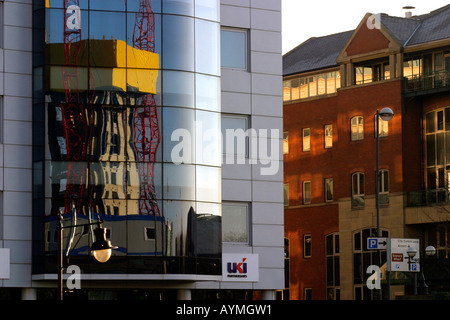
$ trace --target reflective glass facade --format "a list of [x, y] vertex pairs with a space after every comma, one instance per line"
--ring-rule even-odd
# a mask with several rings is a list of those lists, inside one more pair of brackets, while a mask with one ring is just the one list
[[[220, 132], [220, 45], [219, 0], [47, 0], [34, 2], [34, 30], [33, 181], [34, 263], [34, 273], [56, 273], [56, 227], [58, 211], [64, 212], [64, 224], [82, 224], [101, 217], [108, 232], [109, 240], [117, 247], [110, 261], [104, 264], [93, 263], [88, 249], [93, 240], [89, 228], [64, 229], [65, 248], [70, 247], [72, 260], [82, 266], [86, 263], [84, 272], [129, 273], [220, 274], [221, 240], [221, 154], [220, 137], [210, 132]], [[174, 152], [183, 140], [183, 163], [174, 162]], [[172, 138], [177, 129], [183, 129], [189, 136]]]

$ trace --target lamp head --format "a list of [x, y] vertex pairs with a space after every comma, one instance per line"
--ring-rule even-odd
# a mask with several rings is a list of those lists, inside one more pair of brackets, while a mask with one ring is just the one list
[[407, 253], [410, 258], [413, 258], [416, 254], [417, 250], [413, 247], [409, 247], [407, 250]]
[[435, 255], [436, 251], [435, 247], [431, 246], [427, 246], [425, 250], [425, 252], [427, 256], [431, 256]]
[[386, 107], [379, 111], [379, 115], [382, 120], [387, 121], [391, 120], [393, 118], [394, 114], [394, 113], [390, 108]]
[[111, 256], [112, 250], [112, 249], [116, 249], [117, 247], [111, 245], [111, 242], [106, 240], [106, 228], [102, 228], [100, 222], [95, 230], [94, 229], [95, 241], [91, 246], [91, 250], [95, 259], [99, 262], [103, 263], [108, 261]]

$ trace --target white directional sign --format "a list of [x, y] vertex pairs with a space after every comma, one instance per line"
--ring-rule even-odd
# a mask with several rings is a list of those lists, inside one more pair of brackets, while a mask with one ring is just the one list
[[367, 248], [370, 249], [386, 249], [387, 247], [387, 238], [375, 237], [371, 237], [367, 238]]
[[387, 266], [387, 271], [420, 272], [420, 253], [419, 239], [404, 239], [388, 238], [387, 259], [388, 257]]

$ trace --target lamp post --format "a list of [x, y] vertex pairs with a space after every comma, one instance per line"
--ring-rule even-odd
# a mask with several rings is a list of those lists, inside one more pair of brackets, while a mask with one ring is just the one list
[[[389, 121], [394, 117], [394, 112], [390, 108], [386, 107], [380, 110], [377, 109], [376, 114], [376, 206], [377, 228], [377, 237], [381, 237], [380, 226], [380, 220], [379, 205], [380, 207], [379, 198], [379, 182], [380, 178], [379, 159], [380, 158], [379, 153], [379, 120], [380, 118], [385, 121]], [[387, 272], [388, 300], [390, 296], [390, 277], [389, 272]], [[381, 265], [381, 254], [379, 254], [380, 263]], [[381, 294], [379, 290], [379, 297], [381, 297]]]
[[[111, 255], [112, 249], [116, 249], [117, 247], [111, 245], [111, 242], [106, 240], [106, 230], [101, 224], [103, 221], [99, 219], [95, 222], [77, 225], [72, 225], [64, 226], [62, 222], [63, 220], [62, 213], [60, 210], [59, 215], [59, 219], [57, 227], [58, 235], [58, 300], [63, 300], [63, 234], [63, 230], [66, 228], [85, 227], [83, 226], [97, 225], [97, 227], [94, 231], [95, 239], [91, 247], [91, 251], [95, 259], [99, 262], [103, 263], [108, 261]], [[75, 210], [72, 214], [76, 214]]]
[[[421, 272], [419, 280], [418, 287], [420, 291], [420, 293], [425, 295], [428, 294], [428, 287], [425, 281], [424, 272], [424, 264], [425, 260], [423, 259], [422, 258], [421, 267]], [[436, 249], [432, 246], [427, 246], [425, 250], [425, 255], [428, 256], [434, 256], [436, 252]]]

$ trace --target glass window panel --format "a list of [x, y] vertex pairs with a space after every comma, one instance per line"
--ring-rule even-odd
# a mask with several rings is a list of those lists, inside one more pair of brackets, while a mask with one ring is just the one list
[[326, 254], [329, 255], [333, 255], [333, 235], [330, 235], [326, 236]]
[[431, 168], [427, 169], [427, 187], [429, 190], [433, 190], [436, 189], [437, 183], [436, 179], [437, 177], [435, 168]]
[[284, 132], [283, 133], [283, 154], [288, 154], [289, 152], [288, 132], [286, 131]]
[[100, 66], [114, 68], [126, 66], [126, 15], [122, 12], [114, 12], [90, 11], [89, 16], [89, 35], [90, 47], [89, 51], [90, 63], [93, 66]]
[[[248, 116], [228, 115], [222, 114], [221, 126], [223, 143], [222, 148], [222, 153], [227, 156], [236, 157], [240, 159], [248, 157], [249, 147], [249, 139], [246, 135], [248, 127]], [[233, 158], [232, 160], [234, 164], [235, 163]]]
[[220, 12], [219, 7], [220, 7], [217, 1], [205, 0], [195, 0], [195, 15], [196, 17], [215, 21], [219, 21], [220, 17]]
[[284, 81], [283, 84], [283, 101], [287, 101], [291, 100], [291, 94], [290, 81]]
[[194, 74], [192, 73], [176, 71], [163, 71], [163, 106], [180, 106], [194, 108]]
[[317, 94], [320, 95], [321, 95], [326, 93], [326, 74], [321, 74], [317, 76], [317, 83], [318, 89]]
[[364, 82], [364, 83], [368, 83], [372, 82], [373, 77], [372, 74], [372, 68], [370, 67], [363, 67], [363, 71], [364, 75], [363, 74]]
[[336, 89], [339, 89], [341, 86], [341, 80], [340, 71], [336, 71]]
[[220, 113], [203, 111], [196, 111], [196, 153], [195, 158], [197, 164], [201, 164], [217, 166], [221, 166], [221, 156], [222, 152], [221, 148], [222, 138], [220, 133], [221, 120]]
[[303, 182], [303, 203], [305, 204], [307, 204], [311, 203], [311, 183], [310, 181], [307, 181]]
[[331, 148], [333, 144], [333, 139], [332, 126], [331, 124], [329, 125], [325, 125], [324, 129], [325, 141], [325, 148]]
[[299, 88], [300, 83], [300, 79], [295, 79], [291, 80], [291, 98], [292, 100], [296, 100], [300, 98], [300, 86]]
[[445, 135], [445, 147], [446, 159], [446, 163], [449, 164], [450, 162], [450, 132], [446, 132]]
[[443, 69], [443, 54], [441, 53], [436, 53], [434, 56], [434, 66], [435, 71], [438, 71]]
[[443, 168], [438, 168], [438, 188], [444, 188], [445, 186], [445, 169]]
[[125, 104], [125, 94], [127, 87], [126, 68], [91, 68], [89, 76], [89, 85], [90, 93], [93, 98], [93, 103], [102, 104], [118, 104], [122, 105]]
[[221, 93], [220, 78], [218, 77], [200, 74], [196, 74], [196, 109], [202, 109], [212, 111], [220, 111], [221, 102], [220, 97]]
[[444, 120], [443, 111], [438, 111], [437, 114], [437, 130], [439, 131], [444, 129]]
[[197, 201], [215, 202], [217, 203], [221, 201], [221, 169], [217, 167], [205, 166], [196, 166], [196, 196]]
[[[143, 190], [153, 190], [157, 199], [161, 199], [163, 195], [162, 194], [162, 164], [160, 163], [127, 162], [127, 185], [126, 190], [128, 199], [140, 199]], [[153, 172], [153, 179], [148, 179], [144, 178], [148, 172]], [[150, 192], [147, 196], [148, 199], [151, 199], [151, 195]]]
[[333, 179], [331, 178], [329, 179], [325, 179], [325, 200], [328, 201], [333, 201]]
[[[145, 15], [146, 20], [143, 23], [144, 27], [142, 30], [137, 27], [141, 25], [140, 19], [143, 19], [139, 16], [136, 16], [136, 13], [128, 13], [127, 16], [127, 66], [133, 68], [160, 68], [161, 60], [161, 14], [153, 14]], [[146, 29], [146, 21], [152, 22], [155, 27]], [[155, 34], [151, 33], [152, 30]]]
[[[127, 198], [125, 177], [127, 176], [125, 162], [92, 162], [89, 166], [89, 187], [92, 192], [90, 192], [90, 197], [94, 198], [111, 199], [125, 199]], [[124, 215], [127, 210], [123, 210]]]
[[284, 205], [289, 205], [289, 184], [285, 184], [283, 185], [284, 187], [283, 191], [284, 193]]
[[336, 92], [336, 74], [335, 72], [331, 72], [327, 74], [327, 78], [326, 82], [327, 84], [327, 88], [326, 93], [328, 94]]
[[317, 76], [313, 76], [308, 78], [309, 86], [309, 96], [316, 96], [317, 94]]
[[195, 117], [193, 109], [177, 108], [164, 107], [163, 110], [163, 149], [164, 153], [162, 161], [178, 163], [184, 162], [185, 163], [193, 163], [195, 158]]
[[164, 0], [163, 3], [163, 12], [166, 13], [180, 14], [192, 16], [194, 15], [194, 0]]
[[435, 142], [435, 136], [433, 135], [427, 135], [426, 138], [426, 142], [427, 162], [427, 166], [435, 166], [436, 164]]
[[311, 252], [312, 240], [311, 235], [304, 235], [303, 240], [303, 256], [306, 257], [311, 257]]
[[300, 78], [300, 98], [307, 98], [309, 96], [308, 79], [309, 78]]
[[364, 175], [363, 173], [359, 173], [359, 194], [363, 194], [365, 193], [364, 189], [365, 185], [364, 180]]
[[[128, 160], [133, 161], [155, 161], [160, 162], [162, 157], [162, 143], [156, 139], [158, 132], [161, 137], [162, 133], [161, 108], [139, 107], [135, 108], [131, 107], [127, 109], [128, 113], [127, 126], [126, 133], [128, 137], [127, 154]], [[151, 127], [151, 122], [156, 122], [157, 120], [158, 126]], [[157, 153], [150, 156], [149, 150], [152, 149]]]
[[363, 68], [361, 67], [356, 67], [355, 70], [355, 84], [359, 84], [363, 83], [364, 80], [363, 75]]
[[403, 66], [403, 73], [404, 77], [411, 77], [413, 73], [412, 72], [412, 61], [410, 60], [406, 60], [408, 61], [404, 61]]
[[196, 72], [210, 74], [220, 76], [220, 27], [219, 23], [198, 19], [195, 20], [195, 50]]
[[431, 133], [435, 132], [436, 128], [435, 117], [434, 118], [435, 114], [436, 113], [433, 112], [426, 114], [426, 133]]
[[306, 128], [302, 130], [303, 132], [303, 151], [310, 151], [310, 128]]
[[163, 208], [165, 222], [171, 225], [165, 229], [167, 240], [167, 244], [164, 252], [166, 256], [184, 256], [188, 255], [187, 248], [187, 235], [189, 234], [187, 229], [189, 217], [195, 214], [196, 207], [195, 202], [185, 201], [174, 201], [172, 200], [168, 201], [164, 200], [162, 204]]
[[247, 31], [238, 29], [234, 30], [230, 29], [221, 29], [221, 65], [222, 67], [243, 69], [247, 69], [247, 59], [248, 55], [247, 40]]
[[384, 80], [390, 79], [390, 66], [389, 64], [385, 64], [383, 65], [384, 71], [383, 71], [384, 73]]
[[[130, 1], [129, 0], [125, 3], [127, 3], [127, 11], [130, 12], [138, 12], [140, 8], [140, 3], [142, 2], [138, 0], [134, 0]], [[161, 11], [161, 0], [149, 0], [150, 5], [151, 9], [154, 13], [160, 13]], [[96, 0], [99, 1], [103, 1], [101, 0]]]
[[104, 107], [96, 106], [92, 108], [92, 121], [90, 124], [90, 130], [93, 132], [88, 152], [92, 159], [103, 161], [125, 161], [126, 159], [125, 153], [126, 143], [126, 134], [127, 128], [123, 126], [126, 122], [126, 114], [125, 109], [113, 107]]
[[444, 133], [440, 133], [436, 134], [436, 164], [439, 165], [444, 165], [445, 161], [445, 152], [444, 137], [445, 137]]
[[195, 166], [191, 165], [182, 164], [178, 165], [174, 164], [166, 163], [163, 166], [163, 199], [182, 200], [195, 200]]
[[[194, 19], [189, 17], [166, 15], [163, 18], [163, 55], [162, 59], [164, 69], [174, 69], [190, 71], [194, 71], [194, 42], [191, 40], [194, 39]], [[164, 6], [166, 6], [166, 2], [164, 2]]]
[[248, 204], [234, 204], [224, 202], [222, 205], [222, 236], [224, 242], [234, 242], [249, 243], [248, 215], [249, 208]]
[[45, 50], [47, 64], [60, 65], [74, 64], [88, 66], [88, 50], [86, 41], [82, 42], [78, 40], [86, 40], [88, 36], [88, 28], [89, 22], [87, 10], [81, 10], [78, 20], [78, 24], [80, 25], [80, 33], [71, 33], [70, 40], [75, 41], [71, 47], [71, 52], [74, 54], [67, 54], [64, 49], [64, 30], [62, 24], [65, 18], [64, 10], [58, 9], [47, 9], [45, 16], [46, 21], [45, 32], [46, 49]]
[[90, 10], [94, 10], [113, 11], [120, 11], [124, 12], [126, 8], [125, 9], [126, 4], [126, 0], [108, 0], [107, 5], [105, 5], [105, 1], [103, 0], [90, 0], [89, 2]]
[[[128, 68], [126, 74], [126, 88], [128, 95], [130, 98], [130, 104], [142, 105], [146, 103], [143, 101], [147, 101], [147, 106], [148, 105], [160, 105], [160, 95], [161, 91], [160, 84], [160, 74], [158, 70], [144, 69], [136, 69]], [[153, 94], [153, 97], [148, 96], [148, 94]], [[150, 99], [155, 102], [150, 102], [150, 100], [145, 100], [145, 99]], [[116, 68], [113, 72], [118, 72]]]

